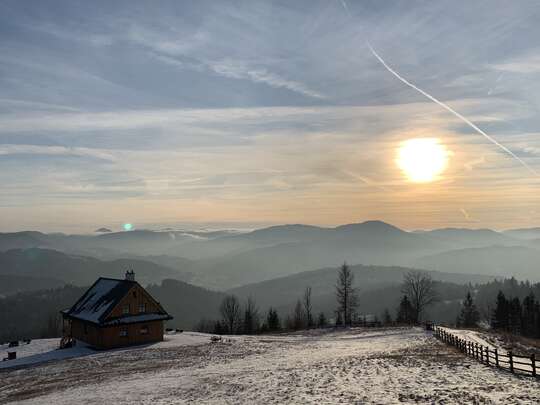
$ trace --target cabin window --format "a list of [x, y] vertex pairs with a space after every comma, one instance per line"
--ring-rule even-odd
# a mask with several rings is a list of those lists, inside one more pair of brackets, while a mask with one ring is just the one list
[[126, 328], [122, 328], [119, 333], [120, 337], [127, 337], [128, 335], [128, 329]]
[[135, 298], [136, 298], [137, 295], [135, 291], [134, 290], [132, 294], [134, 299]]
[[128, 305], [124, 305], [123, 308], [122, 312], [124, 313], [122, 314], [129, 314], [130, 312], [130, 308], [129, 303]]
[[141, 303], [140, 305], [139, 303], [139, 313], [145, 313], [146, 311], [146, 307], [145, 303]]
[[140, 328], [140, 334], [143, 335], [147, 335], [149, 333], [149, 329], [148, 326], [144, 326]]

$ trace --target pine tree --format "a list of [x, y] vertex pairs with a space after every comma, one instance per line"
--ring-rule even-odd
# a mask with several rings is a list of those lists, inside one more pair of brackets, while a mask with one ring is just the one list
[[536, 307], [537, 303], [533, 292], [531, 292], [523, 299], [522, 328], [522, 333], [526, 336], [530, 337], [534, 337], [536, 333], [536, 328], [537, 322], [536, 317], [538, 316], [536, 311]]
[[497, 297], [496, 304], [493, 314], [491, 322], [491, 326], [495, 329], [508, 330], [509, 326], [509, 303], [505, 296], [503, 292], [499, 290]]
[[508, 328], [510, 332], [517, 334], [521, 333], [522, 312], [521, 303], [518, 297], [515, 297], [509, 301], [509, 309]]
[[468, 292], [465, 301], [463, 302], [461, 312], [458, 319], [458, 326], [468, 328], [476, 326], [480, 318], [479, 313], [474, 302], [470, 292]]
[[336, 326], [343, 326], [343, 319], [341, 311], [336, 311], [335, 327]]
[[385, 308], [382, 318], [384, 326], [385, 325], [391, 325], [392, 323], [392, 317], [388, 309], [389, 308]]
[[281, 329], [281, 325], [280, 322], [279, 317], [276, 310], [271, 307], [268, 312], [266, 322], [269, 331], [277, 331]]
[[318, 316], [317, 326], [320, 328], [324, 328], [327, 326], [327, 322], [326, 317], [324, 313], [325, 312], [320, 312]]
[[414, 310], [411, 303], [406, 295], [404, 295], [400, 303], [397, 314], [396, 319], [397, 324], [410, 324], [414, 322]]
[[220, 335], [226, 333], [227, 329], [227, 328], [222, 322], [218, 320], [219, 321], [215, 321], [213, 331], [214, 334], [216, 334]]

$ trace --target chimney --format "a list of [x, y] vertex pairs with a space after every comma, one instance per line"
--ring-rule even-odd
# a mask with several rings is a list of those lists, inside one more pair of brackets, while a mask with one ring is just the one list
[[129, 271], [129, 269], [125, 274], [125, 280], [131, 281], [135, 281], [135, 274], [133, 270]]

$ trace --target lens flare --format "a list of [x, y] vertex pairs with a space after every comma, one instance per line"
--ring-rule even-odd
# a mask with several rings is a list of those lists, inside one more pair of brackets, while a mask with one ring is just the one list
[[438, 179], [440, 174], [446, 169], [450, 152], [446, 148], [437, 138], [415, 138], [404, 141], [398, 152], [398, 156], [396, 162], [398, 166], [405, 174], [410, 182], [423, 183], [430, 182]]
[[133, 229], [133, 225], [130, 223], [126, 223], [123, 225], [123, 229], [126, 231], [131, 231]]

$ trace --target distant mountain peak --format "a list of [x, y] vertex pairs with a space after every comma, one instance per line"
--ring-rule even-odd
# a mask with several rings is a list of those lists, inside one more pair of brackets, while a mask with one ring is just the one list
[[356, 223], [343, 225], [336, 227], [335, 230], [339, 230], [341, 231], [346, 230], [350, 230], [363, 229], [373, 231], [381, 231], [406, 232], [399, 228], [383, 221], [377, 220], [370, 220], [359, 223]]

